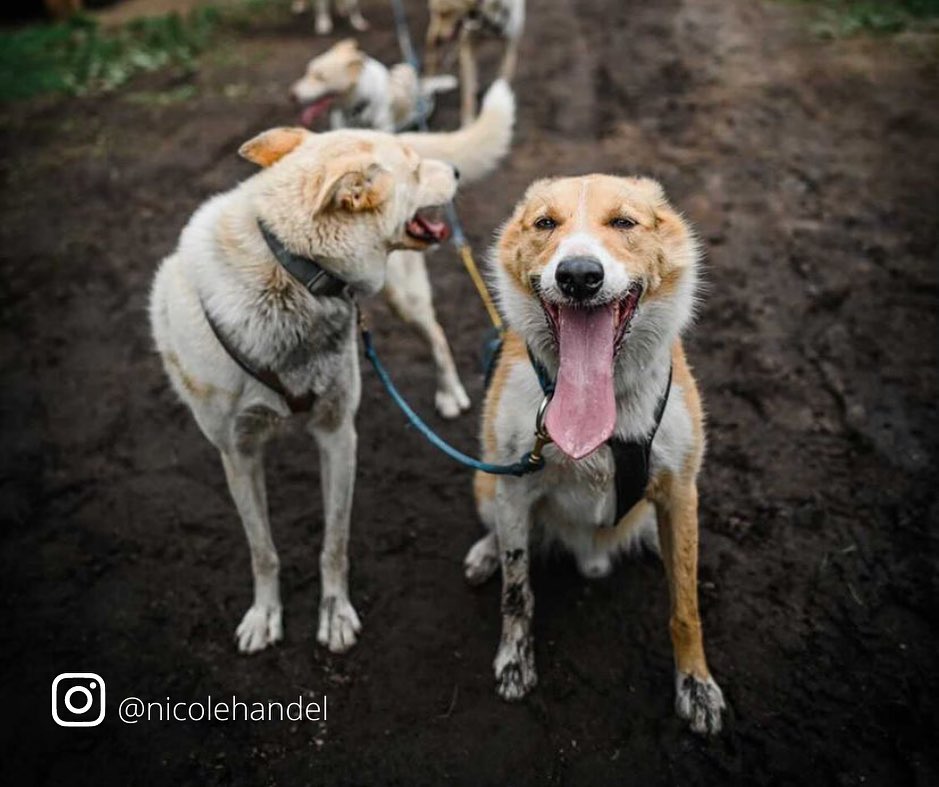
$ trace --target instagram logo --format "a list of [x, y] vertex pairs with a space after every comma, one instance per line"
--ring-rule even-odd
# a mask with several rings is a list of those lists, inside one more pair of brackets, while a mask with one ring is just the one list
[[52, 682], [52, 717], [56, 724], [65, 727], [85, 727], [96, 726], [103, 721], [105, 713], [105, 685], [103, 679], [95, 673], [61, 673]]

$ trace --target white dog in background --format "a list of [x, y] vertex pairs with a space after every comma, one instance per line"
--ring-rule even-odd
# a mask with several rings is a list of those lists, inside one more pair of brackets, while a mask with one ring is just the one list
[[291, 86], [291, 95], [302, 107], [301, 123], [308, 127], [329, 110], [332, 129], [352, 127], [392, 132], [415, 120], [420, 110], [427, 111], [427, 105], [436, 93], [454, 89], [457, 85], [456, 78], [446, 75], [420, 79], [411, 65], [402, 62], [390, 68], [363, 52], [354, 39], [344, 39], [309, 61], [303, 75]]

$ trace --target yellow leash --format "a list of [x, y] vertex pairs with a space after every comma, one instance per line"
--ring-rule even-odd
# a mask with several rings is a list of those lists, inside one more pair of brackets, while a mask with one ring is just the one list
[[475, 261], [469, 244], [464, 240], [458, 247], [458, 251], [464, 266], [475, 286], [479, 296], [483, 303], [494, 327], [501, 333], [503, 329], [503, 322], [481, 273]]

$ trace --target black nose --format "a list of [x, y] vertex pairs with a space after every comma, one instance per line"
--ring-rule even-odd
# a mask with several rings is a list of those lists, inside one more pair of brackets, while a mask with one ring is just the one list
[[459, 181], [461, 176], [460, 171], [456, 166], [451, 165], [452, 167], [454, 176], [457, 181]]
[[604, 277], [604, 270], [600, 261], [593, 257], [580, 256], [566, 258], [560, 262], [556, 270], [555, 276], [557, 283], [563, 294], [575, 300], [586, 300], [594, 296], [602, 288]]

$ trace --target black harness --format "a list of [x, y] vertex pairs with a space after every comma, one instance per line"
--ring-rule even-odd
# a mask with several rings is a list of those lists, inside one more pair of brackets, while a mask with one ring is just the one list
[[[667, 405], [672, 385], [672, 368], [670, 364], [667, 384], [657, 403], [652, 430], [642, 439], [626, 440], [613, 436], [606, 442], [613, 454], [614, 466], [614, 483], [616, 494], [615, 517], [611, 525], [615, 524], [639, 502], [645, 497], [650, 477], [650, 463], [652, 446]], [[554, 393], [555, 383], [545, 367], [534, 355], [529, 346], [528, 355], [543, 393], [549, 397]], [[486, 352], [486, 388], [488, 388], [502, 349], [502, 337], [488, 344]]]
[[[342, 297], [349, 294], [348, 284], [325, 269], [317, 260], [296, 254], [287, 249], [283, 242], [259, 219], [258, 225], [265, 242], [279, 264], [314, 297]], [[215, 322], [203, 303], [203, 311], [211, 329], [222, 347], [235, 363], [250, 376], [283, 398], [292, 413], [310, 412], [317, 395], [311, 390], [299, 396], [290, 393], [275, 370], [268, 366], [255, 363], [236, 347]]]

